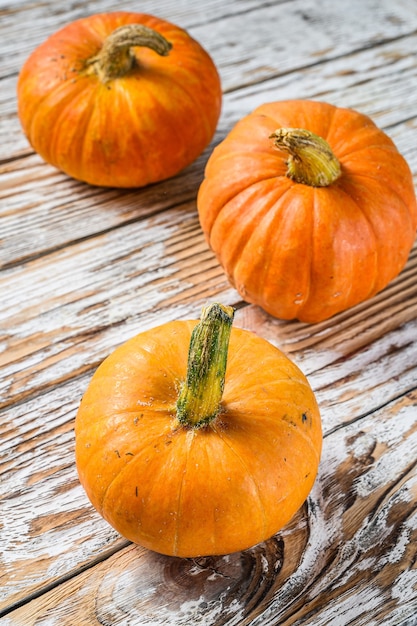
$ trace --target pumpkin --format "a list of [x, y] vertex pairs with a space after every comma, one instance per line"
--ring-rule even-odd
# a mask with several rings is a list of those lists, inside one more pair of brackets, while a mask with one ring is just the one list
[[23, 129], [33, 148], [48, 162], [72, 177], [94, 185], [120, 187], [139, 187], [171, 177], [195, 160], [209, 143], [215, 131], [221, 108], [221, 87], [218, 72], [210, 56], [184, 29], [151, 15], [127, 12], [114, 12], [94, 15], [72, 22], [51, 36], [32, 53], [22, 68], [18, 81], [18, 112]]
[[415, 238], [417, 222], [416, 198], [410, 169], [390, 138], [368, 117], [354, 110], [334, 106], [325, 102], [293, 100], [263, 104], [239, 121], [212, 153], [206, 165], [205, 176], [198, 193], [198, 208], [201, 226], [207, 241], [232, 284], [244, 300], [258, 305], [278, 319], [297, 319], [309, 323], [320, 322], [373, 296], [398, 275], [404, 266]]
[[250, 331], [232, 327], [233, 308], [214, 303], [204, 308], [200, 321], [172, 321], [138, 334], [119, 347], [103, 361], [94, 374], [80, 404], [75, 423], [76, 461], [80, 480], [93, 506], [123, 537], [162, 554], [189, 557], [225, 554], [245, 549], [269, 538], [287, 523], [307, 498], [317, 474], [322, 442], [320, 414], [314, 394], [305, 376], [279, 349]]

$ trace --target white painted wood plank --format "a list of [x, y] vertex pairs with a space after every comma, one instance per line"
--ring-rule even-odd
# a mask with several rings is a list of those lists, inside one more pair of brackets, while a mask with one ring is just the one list
[[[36, 155], [15, 161], [5, 166], [3, 175], [0, 179], [0, 219], [4, 242], [0, 250], [0, 264], [10, 265], [47, 252], [78, 238], [88, 237], [131, 220], [140, 219], [149, 213], [168, 208], [181, 202], [195, 199], [207, 159], [214, 145], [223, 138], [237, 120], [263, 102], [275, 99], [308, 98], [324, 99], [340, 106], [352, 106], [371, 116], [379, 126], [386, 129], [408, 161], [417, 178], [417, 154], [414, 148], [414, 140], [417, 124], [413, 95], [417, 90], [417, 59], [413, 52], [417, 45], [417, 35], [313, 67], [301, 72], [279, 77], [225, 96], [222, 116], [215, 139], [196, 162], [172, 179], [145, 189], [128, 191], [97, 189], [72, 180], [46, 164]], [[386, 96], [387, 91], [391, 95], [388, 103]]]
[[[177, 24], [191, 33], [208, 25], [250, 12], [261, 9], [263, 5], [267, 6], [271, 3], [257, 0], [230, 0], [227, 4], [220, 0], [206, 0], [203, 4], [197, 0], [157, 0], [141, 0], [140, 5], [134, 0], [125, 0], [122, 5], [116, 6], [112, 0], [90, 0], [88, 4], [65, 2], [60, 3], [25, 0], [1, 0], [0, 9], [4, 6], [0, 28], [2, 35], [2, 49], [3, 57], [0, 72], [0, 77], [17, 73], [29, 53], [54, 32], [69, 23], [96, 13], [123, 11], [152, 14]], [[275, 0], [274, 5], [279, 6], [283, 1], [288, 6], [293, 0]], [[213, 38], [209, 34], [208, 46]]]
[[[155, 325], [159, 315], [162, 321], [191, 314], [197, 318], [202, 304], [209, 299], [219, 299], [228, 305], [240, 302], [240, 298], [229, 284], [223, 271], [206, 245], [193, 207], [186, 206], [133, 223], [29, 263], [3, 272], [2, 281], [4, 295], [0, 306], [1, 341], [0, 406], [21, 400], [33, 393], [76, 375], [100, 360], [119, 343], [145, 326]], [[346, 317], [351, 325], [357, 312], [364, 312], [360, 327], [365, 335], [376, 326], [383, 329], [386, 324], [402, 322], [415, 318], [417, 309], [417, 260], [413, 254], [404, 272], [388, 288], [371, 300], [308, 332], [313, 335], [322, 328], [335, 327]]]
[[[3, 513], [3, 554], [0, 558], [3, 590], [2, 607], [7, 606], [29, 592], [73, 571], [99, 556], [102, 551], [119, 545], [118, 535], [94, 512], [78, 482], [74, 462], [73, 422], [78, 405], [91, 374], [87, 374], [26, 400], [24, 414], [20, 403], [5, 410], [1, 418], [0, 475], [0, 503]], [[307, 374], [321, 408], [325, 438], [329, 440], [337, 432], [361, 433], [361, 418], [372, 414], [405, 393], [407, 389], [416, 389], [417, 363], [415, 356], [415, 339], [417, 332], [416, 319], [359, 348], [353, 339], [332, 347], [328, 345], [326, 336], [317, 336], [314, 350], [292, 348], [291, 357]], [[270, 325], [265, 334], [262, 319], [243, 310], [236, 313], [236, 324], [266, 336], [272, 342], [279, 345], [279, 326], [292, 326], [286, 322]], [[355, 357], [347, 358], [353, 352]]]
[[[351, 0], [347, 11], [345, 0], [324, 0], [318, 4], [315, 0], [276, 0], [272, 2], [251, 0], [231, 0], [227, 4], [220, 0], [209, 0], [203, 4], [197, 0], [159, 0], [157, 4], [152, 0], [142, 0], [140, 7], [132, 0], [126, 0], [121, 8], [117, 7], [109, 0], [95, 0], [87, 5], [26, 2], [18, 4], [4, 15], [2, 21], [3, 39], [2, 48], [6, 57], [2, 65], [2, 75], [9, 75], [17, 71], [30, 51], [56, 30], [69, 22], [94, 13], [118, 10], [151, 13], [175, 23], [185, 28], [219, 59], [219, 67], [230, 66], [238, 69], [230, 73], [230, 89], [238, 76], [251, 82], [258, 80], [272, 68], [281, 72], [291, 70], [301, 61], [304, 66], [310, 44], [315, 40], [316, 54], [309, 59], [316, 62], [318, 57], [335, 53], [339, 56], [359, 48], [414, 32], [417, 25], [417, 7], [413, 0], [404, 0], [392, 3], [387, 0]], [[264, 41], [264, 46], [256, 48], [252, 45], [252, 39]], [[242, 69], [242, 56], [239, 50], [243, 44], [247, 50], [243, 58], [245, 65]], [[242, 38], [243, 27], [245, 34]]]
[[416, 604], [412, 590], [417, 581], [417, 573], [413, 566], [414, 555], [413, 544], [417, 538], [417, 520], [413, 504], [417, 483], [416, 461], [417, 449], [416, 409], [417, 401], [415, 393], [400, 399], [375, 413], [356, 418], [351, 424], [328, 435], [325, 440], [319, 476], [308, 501], [289, 526], [271, 540], [241, 554], [197, 560], [163, 557], [134, 546], [127, 547], [87, 572], [73, 578], [25, 606], [9, 614], [6, 623], [14, 626], [23, 623], [28, 626], [47, 618], [49, 624], [79, 624], [107, 621], [114, 625], [130, 623], [152, 626], [194, 624], [207, 624], [272, 626], [289, 623], [323, 626], [332, 623], [379, 626], [390, 616], [400, 621], [413, 617]]
[[[272, 319], [256, 307], [244, 306], [236, 314], [236, 324], [251, 328], [288, 352], [307, 374], [322, 407], [325, 442], [320, 474], [308, 504], [282, 533], [265, 545], [243, 555], [197, 562], [165, 559], [126, 544], [91, 508], [76, 478], [73, 450], [73, 419], [92, 370], [114, 347], [138, 331], [173, 318], [196, 317], [207, 298], [239, 302], [203, 241], [195, 209], [195, 195], [208, 151], [185, 172], [172, 180], [139, 192], [95, 191], [58, 173], [33, 154], [20, 131], [15, 110], [16, 74], [27, 53], [49, 33], [76, 16], [115, 7], [107, 0], [76, 4], [0, 0], [1, 24], [0, 157], [4, 160], [0, 188], [0, 236], [7, 239], [0, 251], [8, 268], [1, 273], [0, 329], [1, 397], [4, 407], [0, 421], [0, 509], [6, 548], [0, 555], [1, 607], [29, 599], [30, 593], [46, 593], [1, 620], [13, 626], [100, 623], [149, 625], [195, 623], [271, 626], [300, 623], [323, 626], [341, 619], [356, 626], [409, 625], [417, 611], [415, 544], [417, 385], [417, 248], [402, 275], [374, 299], [315, 327]], [[214, 143], [220, 140], [238, 118], [266, 100], [297, 97], [325, 99], [366, 112], [392, 136], [417, 175], [415, 92], [417, 88], [416, 42], [417, 6], [413, 0], [353, 0], [348, 9], [343, 0], [294, 0], [290, 2], [160, 0], [158, 14], [184, 26], [206, 46], [220, 67], [225, 93], [225, 106]], [[154, 1], [143, 0], [140, 10], [156, 13]], [[138, 10], [137, 4], [128, 0], [123, 9]], [[45, 585], [64, 583], [47, 592]], [[18, 20], [25, 17], [18, 36]]]
[[[411, 0], [393, 3], [388, 0], [363, 2], [359, 0], [352, 0], [347, 12], [345, 0], [326, 0], [319, 5], [315, 0], [299, 0], [258, 3], [253, 0], [236, 1], [225, 4], [219, 0], [204, 4], [183, 0], [178, 3], [166, 0], [158, 4], [158, 15], [175, 22], [187, 29], [209, 52], [218, 66], [225, 92], [231, 91], [318, 64], [327, 59], [337, 58], [363, 48], [414, 33], [417, 27], [417, 5]], [[9, 110], [13, 103], [17, 73], [31, 51], [60, 26], [78, 17], [114, 6], [102, 0], [96, 3], [89, 3], [88, 11], [82, 6], [57, 9], [48, 5], [28, 3], [6, 17], [0, 28], [0, 35], [5, 53], [3, 75], [6, 79], [2, 90], [6, 95], [0, 97], [0, 111]], [[23, 154], [29, 150], [16, 119], [7, 116], [5, 121], [0, 120], [0, 159]], [[142, 2], [140, 10], [156, 13], [154, 2]], [[129, 2], [122, 7], [127, 10], [137, 10], [137, 3]], [[17, 48], [16, 41], [22, 42]]]
[[[78, 374], [102, 356], [101, 350], [122, 341], [145, 325], [155, 325], [158, 318], [163, 322], [167, 317], [182, 316], [191, 310], [198, 318], [201, 306], [207, 299], [220, 298], [227, 303], [235, 294], [214, 258], [205, 245], [195, 214], [186, 207], [131, 224], [95, 239], [85, 241], [22, 267], [16, 267], [2, 273], [3, 294], [0, 322], [2, 329], [0, 362], [2, 366], [0, 389], [0, 404], [23, 398], [35, 388], [42, 389], [68, 377]], [[90, 340], [97, 348], [104, 339], [98, 354], [87, 356], [86, 347]]]

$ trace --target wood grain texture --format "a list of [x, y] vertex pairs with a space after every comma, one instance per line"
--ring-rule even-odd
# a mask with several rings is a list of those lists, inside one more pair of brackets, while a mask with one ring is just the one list
[[[5, 157], [0, 184], [0, 207], [4, 206], [4, 244], [0, 251], [0, 264], [7, 266], [18, 263], [71, 243], [74, 238], [90, 237], [103, 231], [143, 217], [152, 207], [152, 211], [164, 210], [184, 200], [195, 198], [209, 152], [237, 120], [264, 101], [299, 97], [325, 99], [342, 106], [353, 106], [372, 116], [382, 128], [405, 124], [401, 129], [387, 129], [413, 167], [413, 171], [417, 171], [412, 143], [405, 145], [406, 137], [411, 135], [410, 118], [415, 116], [413, 93], [417, 87], [416, 57], [409, 54], [413, 39], [403, 35], [405, 26], [403, 14], [395, 16], [381, 12], [381, 39], [376, 47], [363, 49], [363, 41], [347, 55], [339, 58], [337, 32], [346, 16], [338, 10], [328, 18], [332, 27], [337, 24], [335, 33], [329, 28], [328, 37], [333, 36], [332, 47], [324, 51], [320, 46], [324, 27], [319, 19], [313, 17], [317, 10], [313, 4], [304, 6], [301, 12], [298, 2], [259, 7], [256, 20], [269, 26], [258, 32], [254, 26], [248, 34], [257, 53], [264, 48], [275, 60], [261, 81], [235, 89], [227, 83], [228, 71], [220, 65], [228, 63], [229, 55], [222, 47], [210, 51], [215, 59], [217, 55], [225, 93], [223, 112], [216, 137], [212, 144], [192, 166], [170, 181], [136, 192], [96, 189], [72, 180], [44, 163], [26, 147], [26, 157], [20, 157], [19, 142], [27, 143], [22, 134], [15, 112], [15, 103], [9, 92], [14, 93], [15, 85], [6, 84], [4, 94], [10, 94], [6, 104], [0, 101], [0, 161], [2, 148]], [[240, 59], [230, 59], [230, 74], [240, 76], [234, 66], [247, 66], [247, 43], [237, 36], [243, 20], [248, 21], [246, 13], [230, 16], [225, 21], [219, 13], [216, 22], [221, 25], [221, 37]], [[268, 44], [273, 32], [269, 25], [274, 18], [280, 22], [283, 14], [291, 25], [290, 35], [302, 46], [300, 50], [289, 42], [272, 52]], [[211, 22], [206, 26], [200, 26], [205, 32], [195, 32], [201, 42], [210, 41]], [[411, 13], [407, 26], [412, 33], [416, 28]], [[361, 87], [368, 80], [373, 87], [365, 91]], [[385, 96], [388, 89], [391, 95], [389, 108]], [[311, 25], [307, 28], [306, 16], [311, 14]], [[353, 22], [345, 25], [354, 28], [357, 19], [352, 17]], [[287, 55], [288, 45], [295, 54]], [[35, 223], [37, 228], [35, 238], [32, 231]], [[398, 24], [402, 25], [398, 31], [393, 27]], [[17, 160], [10, 164], [11, 155]]]
[[196, 623], [201, 624], [300, 624], [314, 616], [314, 624], [343, 623], [353, 623], [366, 612], [373, 614], [367, 623], [374, 625], [381, 624], [389, 614], [398, 624], [415, 615], [416, 599], [412, 590], [417, 583], [414, 543], [417, 539], [417, 518], [415, 513], [417, 438], [415, 414], [417, 395], [413, 392], [369, 415], [355, 419], [343, 429], [337, 430], [326, 437], [320, 476], [305, 506], [286, 529], [267, 542], [242, 553], [221, 557], [198, 559], [180, 559], [164, 557], [135, 546], [126, 547], [104, 561], [23, 607], [10, 613], [6, 623], [35, 625], [47, 618], [50, 624], [116, 624], [129, 622], [147, 625]]
[[[417, 111], [415, 100], [417, 89], [417, 4], [412, 0], [353, 0], [348, 6], [344, 0], [229, 0], [175, 0], [133, 2], [126, 0], [122, 9], [154, 13], [186, 28], [213, 56], [221, 75], [224, 92], [223, 113], [213, 142], [195, 163], [171, 180], [139, 190], [102, 189], [75, 182], [42, 161], [31, 149], [21, 131], [16, 112], [16, 74], [29, 53], [50, 34], [73, 19], [92, 13], [116, 9], [110, 0], [65, 3], [17, 1], [0, 5], [0, 297], [0, 623], [12, 626], [92, 625], [97, 624], [143, 626], [194, 624], [274, 626], [417, 626], [417, 535], [417, 246], [400, 276], [373, 299], [315, 326], [273, 319], [257, 307], [245, 305], [230, 286], [204, 240], [198, 222], [195, 199], [209, 153], [239, 118], [266, 100], [314, 98], [357, 109], [369, 115], [393, 138], [417, 178]], [[325, 438], [319, 477], [308, 500], [289, 525], [269, 541], [243, 553], [195, 560], [165, 558], [128, 543], [107, 525], [92, 508], [78, 482], [74, 461], [74, 417], [81, 397], [96, 366], [115, 347], [139, 331], [173, 319], [198, 318], [202, 305], [213, 298], [237, 307], [235, 324], [260, 334], [286, 352], [307, 375], [321, 407]]]
[[[4, 430], [2, 434], [3, 450], [1, 501], [9, 524], [3, 528], [6, 549], [1, 558], [4, 586], [3, 608], [19, 600], [22, 593], [36, 591], [53, 579], [57, 580], [98, 557], [103, 550], [114, 548], [121, 540], [92, 509], [78, 482], [73, 461], [73, 420], [77, 406], [89, 377], [84, 376], [27, 402], [25, 418], [20, 417], [20, 404], [5, 413]], [[417, 321], [402, 325], [379, 339], [359, 348], [355, 337], [344, 343], [344, 354], [340, 346], [331, 351], [317, 339], [314, 351], [292, 349], [291, 356], [295, 362], [300, 360], [320, 404], [326, 441], [334, 435], [345, 436], [344, 427], [356, 429], [355, 423], [363, 416], [372, 415], [377, 407], [382, 413], [385, 405], [399, 399], [398, 380], [402, 381], [401, 389], [414, 388], [417, 375], [417, 364], [413, 342], [417, 332]], [[248, 306], [237, 313], [237, 324], [260, 334], [265, 326], [259, 322], [258, 309]], [[288, 330], [289, 323], [274, 321], [276, 332], [269, 326], [266, 333], [270, 341], [285, 346], [279, 339], [279, 330]], [[25, 506], [15, 510], [15, 499], [24, 496]], [[342, 487], [337, 483], [329, 498], [331, 502]], [[17, 561], [21, 565], [10, 579]], [[325, 366], [322, 359], [324, 353], [329, 361]], [[348, 498], [348, 494], [344, 491], [339, 496]], [[415, 416], [410, 408], [410, 415], [416, 421]], [[41, 495], [42, 505], [36, 503]], [[355, 357], [346, 358], [354, 352]]]

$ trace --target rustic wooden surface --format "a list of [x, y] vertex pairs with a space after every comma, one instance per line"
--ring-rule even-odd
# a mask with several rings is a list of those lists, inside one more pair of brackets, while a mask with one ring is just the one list
[[[160, 625], [348, 626], [417, 625], [417, 248], [400, 276], [375, 298], [326, 322], [312, 326], [276, 320], [239, 300], [206, 245], [198, 225], [195, 198], [209, 153], [238, 119], [263, 102], [291, 98], [315, 98], [368, 113], [394, 140], [417, 176], [417, 3], [413, 0], [164, 0], [125, 1], [121, 7], [107, 0], [58, 3], [52, 0], [0, 0], [0, 88], [0, 291], [0, 409], [0, 622], [11, 626]], [[171, 319], [198, 318], [202, 304], [213, 299], [237, 306], [236, 325], [251, 328], [285, 350], [307, 375], [321, 406], [325, 438], [319, 476], [309, 499], [289, 525], [269, 541], [241, 554], [192, 560], [165, 558], [126, 542], [94, 512], [78, 482], [74, 462], [74, 418], [78, 403], [96, 366], [114, 347], [141, 330]], [[75, 182], [43, 162], [30, 148], [20, 129], [16, 113], [15, 87], [18, 71], [28, 54], [53, 31], [79, 17], [116, 8], [153, 13], [185, 27], [212, 55], [220, 71], [224, 93], [223, 111], [214, 142], [195, 163], [171, 180], [140, 190], [100, 189]]]

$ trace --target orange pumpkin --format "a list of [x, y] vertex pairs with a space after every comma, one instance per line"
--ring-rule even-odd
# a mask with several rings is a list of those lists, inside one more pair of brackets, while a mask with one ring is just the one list
[[244, 300], [258, 305], [277, 318], [318, 322], [361, 302], [383, 289], [404, 267], [415, 238], [417, 222], [416, 198], [410, 169], [390, 138], [367, 117], [355, 111], [313, 101], [286, 101], [264, 104], [238, 122], [221, 144], [215, 148], [207, 163], [205, 177], [198, 194], [198, 208], [201, 225], [208, 242], [232, 283]]
[[48, 162], [76, 179], [100, 186], [139, 187], [171, 177], [195, 160], [211, 140], [215, 131], [221, 108], [221, 87], [218, 73], [212, 59], [202, 47], [182, 29], [168, 22], [146, 14], [122, 12], [93, 15], [73, 22], [54, 34], [35, 50], [23, 66], [18, 81], [18, 111], [23, 130], [34, 149]]
[[286, 524], [307, 498], [316, 476], [322, 444], [321, 421], [315, 397], [304, 375], [281, 351], [251, 332], [232, 327], [233, 308], [214, 304], [203, 309], [201, 321], [174, 321], [137, 335], [118, 348], [97, 369], [81, 402], [75, 423], [76, 459], [80, 480], [95, 508], [113, 527], [130, 540], [163, 554], [188, 557], [229, 553], [242, 550], [269, 538]]

